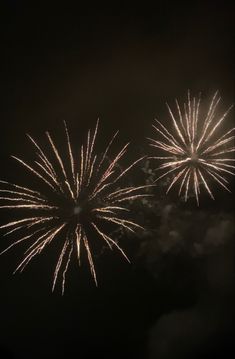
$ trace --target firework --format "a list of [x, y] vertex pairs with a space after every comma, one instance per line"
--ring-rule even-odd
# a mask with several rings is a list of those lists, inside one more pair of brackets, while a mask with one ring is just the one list
[[190, 189], [194, 191], [198, 206], [199, 202], [200, 187], [203, 186], [209, 194], [212, 199], [215, 199], [209, 185], [209, 180], [214, 180], [225, 189], [230, 192], [227, 186], [228, 181], [225, 175], [234, 175], [234, 158], [231, 158], [231, 153], [235, 151], [234, 142], [234, 127], [222, 134], [218, 134], [219, 127], [223, 122], [232, 107], [232, 105], [223, 115], [218, 116], [216, 111], [220, 100], [217, 91], [213, 97], [206, 115], [202, 116], [200, 113], [200, 106], [201, 98], [190, 97], [190, 92], [188, 92], [188, 98], [182, 109], [176, 99], [177, 116], [172, 112], [171, 108], [167, 105], [172, 122], [172, 129], [168, 129], [162, 122], [155, 120], [153, 127], [161, 137], [161, 140], [155, 139], [149, 139], [152, 147], [162, 150], [164, 155], [151, 157], [164, 162], [157, 168], [164, 171], [157, 179], [158, 180], [169, 175], [175, 175], [168, 186], [167, 193], [177, 182], [179, 185], [179, 190], [178, 194], [184, 193], [185, 202], [188, 198]]
[[[125, 215], [129, 210], [125, 206], [129, 201], [148, 196], [142, 192], [146, 186], [117, 187], [119, 182], [143, 157], [138, 159], [125, 168], [121, 169], [119, 163], [127, 151], [129, 142], [107, 164], [107, 157], [111, 146], [118, 132], [114, 134], [101, 157], [94, 153], [94, 149], [98, 128], [98, 120], [94, 132], [88, 131], [86, 144], [81, 146], [79, 153], [79, 159], [77, 163], [72, 148], [68, 130], [65, 122], [66, 148], [66, 162], [62, 157], [50, 134], [46, 132], [49, 148], [46, 153], [32, 137], [28, 136], [36, 151], [37, 158], [32, 166], [16, 156], [11, 156], [16, 160], [43, 183], [46, 191], [37, 190], [4, 181], [0, 181], [3, 187], [0, 198], [1, 202], [0, 208], [12, 209], [24, 213], [22, 217], [1, 226], [1, 229], [7, 230], [6, 235], [18, 233], [18, 239], [8, 246], [1, 254], [22, 242], [30, 243], [23, 259], [15, 271], [22, 271], [34, 257], [38, 255], [53, 241], [57, 239], [61, 241], [61, 249], [54, 273], [52, 289], [53, 291], [60, 275], [61, 277], [63, 294], [64, 290], [66, 274], [72, 255], [76, 254], [79, 264], [81, 263], [81, 247], [85, 248], [92, 276], [97, 286], [97, 281], [89, 235], [95, 236], [97, 240], [101, 239], [111, 249], [115, 248], [129, 261], [126, 255], [116, 241], [103, 231], [102, 227], [105, 222], [116, 225], [133, 232], [137, 229], [142, 227], [133, 221], [128, 219]], [[22, 230], [25, 235], [19, 235]]]

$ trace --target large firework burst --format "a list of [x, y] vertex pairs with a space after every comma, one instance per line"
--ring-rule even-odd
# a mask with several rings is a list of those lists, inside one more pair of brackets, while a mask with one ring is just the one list
[[178, 182], [180, 184], [179, 191], [179, 195], [184, 192], [185, 201], [187, 201], [190, 188], [192, 188], [196, 197], [197, 203], [199, 204], [200, 185], [204, 186], [212, 199], [215, 199], [209, 185], [209, 179], [214, 179], [217, 183], [228, 191], [226, 175], [234, 175], [234, 170], [235, 166], [232, 164], [235, 160], [229, 156], [235, 151], [233, 132], [235, 128], [230, 129], [221, 135], [218, 134], [218, 129], [230, 110], [232, 106], [222, 115], [218, 116], [216, 112], [220, 99], [216, 91], [209, 106], [208, 112], [203, 117], [200, 113], [200, 106], [201, 98], [190, 97], [190, 92], [188, 92], [188, 98], [182, 109], [176, 99], [177, 117], [172, 111], [168, 104], [167, 105], [173, 125], [173, 129], [169, 129], [161, 122], [157, 120], [153, 127], [161, 136], [163, 140], [153, 139], [149, 138], [152, 146], [161, 150], [167, 155], [163, 156], [154, 156], [153, 158], [164, 161], [157, 169], [164, 170], [163, 174], [158, 177], [157, 180], [169, 175], [174, 175], [168, 187], [167, 192]]
[[129, 260], [116, 241], [101, 229], [105, 221], [131, 231], [142, 227], [123, 215], [129, 211], [124, 205], [129, 201], [145, 196], [142, 190], [147, 186], [129, 187], [118, 187], [118, 183], [124, 175], [144, 157], [138, 159], [125, 168], [120, 168], [119, 163], [121, 159], [127, 152], [128, 142], [107, 164], [107, 156], [111, 146], [118, 132], [112, 137], [103, 154], [99, 156], [93, 152], [98, 128], [98, 120], [94, 132], [88, 131], [86, 144], [81, 146], [77, 162], [72, 149], [69, 134], [65, 123], [65, 128], [67, 152], [66, 161], [62, 158], [50, 134], [46, 132], [50, 151], [46, 153], [32, 137], [28, 135], [36, 151], [37, 158], [33, 165], [26, 163], [26, 161], [14, 156], [13, 157], [36, 177], [43, 182], [47, 193], [23, 186], [4, 181], [0, 181], [3, 186], [0, 190], [2, 194], [0, 200], [6, 202], [0, 205], [3, 208], [23, 211], [22, 216], [0, 227], [7, 230], [6, 236], [18, 232], [18, 239], [9, 245], [1, 254], [22, 242], [30, 242], [23, 259], [16, 269], [22, 271], [33, 258], [44, 250], [52, 241], [57, 239], [61, 241], [61, 249], [54, 273], [52, 290], [54, 290], [59, 274], [62, 278], [62, 293], [64, 292], [65, 276], [74, 251], [80, 264], [81, 246], [85, 248], [92, 276], [97, 286], [96, 274], [89, 235], [102, 239], [111, 249], [115, 246], [127, 260]]

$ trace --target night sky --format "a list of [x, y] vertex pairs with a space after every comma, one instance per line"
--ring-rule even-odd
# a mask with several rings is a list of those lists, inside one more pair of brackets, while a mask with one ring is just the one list
[[[229, 176], [231, 194], [212, 184], [215, 197], [213, 202], [204, 191], [198, 208], [193, 197], [186, 204], [178, 198], [174, 190], [166, 197], [164, 183], [153, 190], [154, 197], [146, 203], [142, 202], [133, 209], [133, 217], [147, 229], [134, 235], [123, 234], [119, 242], [132, 261], [129, 265], [118, 253], [105, 250], [95, 257], [99, 286], [95, 287], [85, 260], [80, 269], [74, 260], [69, 270], [65, 295], [61, 296], [59, 289], [51, 293], [52, 279], [58, 253], [53, 246], [35, 259], [22, 274], [11, 275], [24, 252], [21, 246], [0, 257], [0, 303], [1, 313], [0, 358], [46, 358], [54, 359], [73, 358], [126, 358], [141, 359], [232, 358], [235, 352], [234, 321], [235, 317], [234, 302], [235, 297], [234, 242], [235, 232], [234, 209], [235, 180]], [[155, 117], [170, 122], [165, 102], [173, 104], [175, 97], [184, 102], [188, 88], [195, 95], [202, 91], [202, 99], [207, 106], [217, 89], [222, 97], [219, 111], [225, 111], [234, 101], [234, 9], [226, 3], [204, 2], [191, 2], [185, 7], [165, 0], [141, 16], [135, 16], [132, 10], [126, 10], [126, 14], [105, 16], [94, 10], [84, 16], [76, 9], [59, 7], [52, 9], [43, 6], [25, 7], [21, 1], [12, 1], [0, 6], [1, 82], [0, 178], [21, 184], [41, 186], [9, 156], [14, 154], [33, 161], [33, 149], [24, 133], [29, 133], [41, 143], [45, 143], [45, 131], [49, 130], [62, 148], [64, 143], [63, 119], [67, 121], [73, 145], [79, 147], [89, 128], [94, 128], [97, 118], [101, 119], [97, 150], [102, 150], [115, 131], [121, 130], [114, 148], [115, 153], [125, 142], [132, 141], [127, 157], [131, 161], [143, 154], [153, 155], [146, 139], [152, 135], [151, 125]], [[127, 180], [144, 185], [148, 179], [145, 165], [138, 165]], [[1, 209], [0, 225], [10, 221], [13, 215]], [[226, 120], [226, 129], [232, 127], [234, 115], [233, 109]], [[0, 251], [10, 242], [1, 233]]]

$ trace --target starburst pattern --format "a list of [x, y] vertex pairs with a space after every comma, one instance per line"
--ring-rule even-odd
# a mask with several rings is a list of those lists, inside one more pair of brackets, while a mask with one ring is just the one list
[[178, 194], [184, 193], [185, 202], [188, 198], [190, 188], [194, 192], [198, 205], [199, 203], [200, 186], [204, 187], [212, 199], [215, 199], [209, 185], [209, 180], [212, 179], [225, 189], [230, 192], [227, 186], [228, 181], [225, 175], [234, 175], [234, 159], [230, 155], [235, 151], [234, 142], [234, 127], [222, 134], [218, 132], [219, 129], [230, 110], [232, 106], [222, 115], [218, 117], [217, 109], [220, 99], [217, 91], [213, 97], [206, 115], [200, 114], [200, 108], [201, 98], [190, 97], [190, 92], [188, 92], [188, 98], [182, 109], [176, 99], [177, 117], [172, 111], [168, 104], [167, 105], [172, 122], [173, 129], [168, 128], [161, 122], [156, 119], [153, 127], [157, 132], [161, 136], [162, 140], [154, 139], [149, 139], [153, 147], [163, 151], [166, 155], [151, 157], [164, 162], [157, 169], [164, 170], [163, 174], [158, 177], [157, 180], [169, 175], [173, 175], [166, 193], [178, 182], [180, 184]]
[[60, 274], [62, 282], [62, 294], [64, 290], [66, 273], [73, 253], [75, 252], [80, 265], [81, 261], [81, 246], [85, 249], [93, 278], [97, 286], [97, 280], [89, 234], [97, 240], [101, 239], [111, 249], [116, 248], [129, 261], [126, 255], [117, 242], [102, 230], [104, 222], [118, 226], [133, 232], [141, 226], [126, 217], [129, 210], [124, 205], [132, 200], [147, 196], [143, 191], [148, 186], [141, 186], [117, 187], [120, 181], [143, 157], [138, 159], [125, 168], [121, 168], [119, 163], [127, 151], [129, 142], [117, 153], [112, 160], [106, 161], [111, 146], [118, 132], [113, 136], [102, 155], [95, 154], [94, 149], [98, 128], [98, 120], [94, 132], [88, 131], [86, 144], [81, 146], [77, 163], [75, 159], [67, 127], [65, 122], [65, 128], [67, 152], [65, 161], [58, 150], [50, 134], [46, 132], [50, 151], [45, 151], [32, 137], [28, 136], [36, 151], [37, 158], [33, 165], [17, 157], [11, 156], [41, 181], [47, 191], [46, 196], [44, 192], [4, 181], [0, 181], [2, 186], [0, 198], [1, 202], [0, 208], [10, 209], [23, 211], [22, 216], [0, 227], [2, 229], [7, 230], [6, 235], [18, 233], [18, 239], [13, 241], [1, 254], [23, 242], [30, 242], [24, 257], [15, 271], [22, 271], [33, 258], [38, 255], [53, 241], [58, 240], [61, 248], [54, 274], [52, 290], [53, 291]]

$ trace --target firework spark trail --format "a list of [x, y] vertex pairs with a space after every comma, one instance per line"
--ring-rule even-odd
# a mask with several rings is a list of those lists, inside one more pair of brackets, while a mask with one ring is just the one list
[[27, 136], [38, 150], [39, 150], [39, 154], [38, 152], [37, 154], [42, 161], [45, 165], [49, 171], [49, 172], [55, 176], [56, 176], [55, 172], [53, 168], [53, 166], [44, 153], [41, 148], [33, 138], [28, 134], [27, 135]]
[[43, 204], [22, 204], [18, 205], [1, 205], [0, 208], [4, 208], [13, 209], [19, 208], [37, 209], [43, 209], [47, 210], [58, 209], [58, 207], [54, 206], [47, 205]]
[[91, 252], [89, 245], [89, 243], [87, 239], [87, 237], [84, 231], [82, 238], [83, 238], [83, 240], [86, 250], [88, 259], [90, 267], [91, 273], [95, 282], [96, 286], [98, 285], [96, 275], [96, 273], [93, 260]]
[[[40, 254], [45, 247], [49, 244], [60, 231], [64, 228], [65, 224], [64, 222], [63, 224], [55, 229], [51, 230], [48, 231], [38, 238], [36, 242], [31, 246], [30, 246], [26, 252], [27, 253], [29, 253], [26, 256], [18, 266], [15, 271], [14, 273], [19, 270], [22, 272], [35, 255]], [[40, 243], [36, 246], [34, 245], [38, 243], [38, 242]], [[43, 241], [40, 240], [44, 239], [43, 240]]]
[[53, 285], [52, 287], [52, 291], [54, 291], [56, 282], [57, 280], [58, 275], [63, 259], [64, 256], [66, 252], [67, 248], [69, 244], [69, 242], [67, 239], [64, 243], [62, 250], [57, 263], [54, 275]]
[[168, 104], [167, 105], [170, 116], [173, 123], [173, 129], [169, 129], [157, 120], [153, 127], [158, 134], [162, 137], [162, 140], [149, 138], [151, 146], [164, 152], [167, 156], [152, 156], [151, 158], [163, 161], [157, 170], [166, 170], [157, 179], [156, 181], [169, 175], [174, 174], [166, 193], [177, 183], [180, 183], [179, 196], [184, 190], [184, 197], [186, 202], [188, 198], [190, 189], [194, 192], [198, 206], [199, 204], [200, 185], [204, 187], [212, 199], [215, 199], [208, 183], [211, 178], [222, 187], [230, 192], [226, 184], [228, 182], [225, 176], [227, 174], [234, 175], [234, 158], [229, 158], [229, 154], [235, 151], [234, 141], [235, 135], [231, 134], [235, 131], [235, 127], [230, 129], [222, 135], [217, 134], [219, 126], [222, 124], [232, 107], [231, 105], [226, 112], [221, 116], [217, 116], [217, 107], [220, 101], [220, 97], [218, 97], [218, 92], [215, 93], [209, 106], [208, 112], [204, 118], [200, 114], [201, 96], [197, 100], [194, 96], [192, 99], [188, 90], [187, 104], [185, 102], [182, 110], [176, 98], [176, 105], [178, 118], [173, 112]]
[[6, 190], [6, 189], [4, 190], [0, 190], [1, 193], [7, 193], [14, 194], [28, 198], [33, 198], [31, 199], [36, 200], [40, 202], [44, 202], [47, 200], [44, 200], [44, 199], [37, 196], [31, 194], [18, 191]]
[[6, 248], [0, 253], [0, 255], [6, 252], [19, 243], [20, 243], [28, 239], [33, 237], [34, 235], [43, 230], [44, 229], [40, 229], [36, 231], [31, 233], [32, 234], [26, 235], [28, 236], [23, 237], [18, 240], [14, 242]]
[[80, 254], [81, 238], [81, 225], [79, 225], [77, 224], [75, 232], [76, 238], [77, 253], [77, 257], [78, 259], [79, 265], [81, 265]]
[[103, 238], [110, 248], [111, 249], [112, 249], [112, 245], [113, 245], [118, 248], [118, 249], [126, 259], [129, 263], [130, 261], [124, 252], [116, 242], [111, 238], [105, 234], [93, 223], [92, 224], [93, 226], [100, 235]]
[[60, 277], [61, 278], [62, 294], [64, 293], [65, 279], [73, 253], [75, 252], [79, 265], [81, 265], [81, 246], [85, 249], [92, 276], [97, 286], [97, 278], [92, 254], [93, 250], [88, 234], [92, 230], [97, 236], [97, 241], [101, 239], [111, 249], [115, 248], [129, 261], [125, 253], [115, 240], [102, 231], [102, 224], [109, 223], [115, 225], [132, 232], [143, 228], [133, 221], [124, 217], [131, 213], [129, 209], [119, 203], [127, 203], [150, 195], [145, 193], [148, 185], [141, 186], [117, 187], [117, 183], [135, 166], [145, 157], [139, 158], [121, 170], [119, 163], [126, 153], [129, 143], [123, 146], [119, 152], [107, 161], [107, 156], [118, 133], [117, 131], [108, 143], [101, 157], [94, 151], [96, 139], [98, 132], [98, 120], [94, 132], [88, 131], [86, 142], [80, 148], [80, 157], [77, 163], [75, 159], [67, 126], [64, 121], [65, 134], [67, 150], [64, 154], [60, 152], [50, 134], [46, 132], [50, 152], [43, 148], [27, 133], [27, 136], [34, 147], [37, 160], [33, 162], [37, 167], [28, 164], [25, 160], [12, 156], [43, 184], [45, 185], [45, 190], [37, 191], [5, 181], [0, 181], [0, 183], [4, 188], [0, 190], [0, 200], [4, 202], [0, 208], [13, 209], [22, 213], [23, 218], [18, 218], [0, 226], [0, 230], [6, 230], [5, 235], [9, 236], [16, 232], [19, 237], [4, 250], [2, 254], [21, 243], [30, 243], [24, 253], [24, 257], [14, 272], [23, 271], [33, 258], [41, 253], [49, 244], [57, 239], [61, 241], [61, 247], [54, 273], [52, 287], [53, 292]]
[[[39, 197], [39, 199], [43, 200], [42, 194], [40, 192], [33, 190], [32, 190], [27, 187], [20, 186], [13, 183], [11, 183], [7, 181], [0, 180], [0, 183], [3, 184], [10, 186], [16, 189], [23, 190], [25, 195], [25, 196], [29, 194], [28, 193], [32, 194], [37, 197]], [[1, 190], [2, 192], [9, 191], [4, 189], [5, 190]]]
[[39, 172], [32, 168], [32, 166], [28, 165], [26, 162], [15, 156], [11, 156], [12, 158], [16, 160], [24, 166], [35, 175], [41, 179], [50, 187], [54, 190], [55, 190], [55, 188], [45, 177], [45, 175], [39, 173]]
[[73, 243], [71, 243], [70, 247], [70, 251], [69, 251], [66, 263], [65, 268], [62, 275], [63, 280], [62, 281], [62, 296], [64, 293], [65, 287], [66, 275], [69, 265], [71, 258], [71, 257], [73, 250]]
[[54, 217], [42, 217], [40, 218], [39, 216], [39, 219], [35, 219], [31, 221], [28, 223], [24, 223], [20, 225], [19, 225], [16, 227], [5, 233], [4, 236], [8, 235], [21, 229], [25, 227], [30, 228], [40, 223], [41, 224], [54, 219]]
[[64, 122], [64, 123], [67, 139], [68, 148], [70, 160], [72, 174], [74, 185], [76, 184], [75, 170], [74, 159], [71, 146], [69, 134], [67, 127], [67, 125], [65, 121]]

